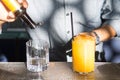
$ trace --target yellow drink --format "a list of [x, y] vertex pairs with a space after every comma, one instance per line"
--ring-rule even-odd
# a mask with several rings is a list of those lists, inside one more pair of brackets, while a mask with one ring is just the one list
[[72, 41], [72, 49], [73, 63], [73, 70], [77, 72], [83, 73], [87, 73], [93, 71], [94, 71], [94, 67], [95, 55], [95, 41], [94, 37], [91, 36], [86, 34], [81, 34], [75, 37], [74, 38]]
[[18, 0], [1, 0], [3, 3], [8, 9], [14, 13], [15, 12], [21, 8], [21, 5], [16, 1]]

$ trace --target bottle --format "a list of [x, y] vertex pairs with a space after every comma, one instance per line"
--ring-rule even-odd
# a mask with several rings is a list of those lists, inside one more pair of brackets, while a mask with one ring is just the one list
[[19, 18], [27, 24], [30, 28], [34, 29], [37, 25], [29, 16], [26, 12], [26, 9], [21, 5], [16, 1], [18, 0], [2, 0], [0, 1], [4, 4], [6, 8], [14, 13], [17, 18]]

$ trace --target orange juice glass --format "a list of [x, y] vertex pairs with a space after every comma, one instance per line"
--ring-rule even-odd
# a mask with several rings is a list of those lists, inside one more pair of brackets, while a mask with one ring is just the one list
[[78, 36], [74, 37], [74, 39], [72, 41], [72, 49], [73, 63], [73, 70], [82, 74], [83, 73], [88, 73], [94, 71], [94, 67], [95, 55], [95, 38], [94, 37], [84, 33], [79, 34]]

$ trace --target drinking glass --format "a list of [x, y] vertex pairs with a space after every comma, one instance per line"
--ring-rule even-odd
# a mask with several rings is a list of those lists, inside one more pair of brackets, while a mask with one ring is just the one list
[[80, 73], [80, 74], [84, 74], [94, 71], [94, 67], [95, 55], [95, 38], [93, 36], [83, 33], [82, 33], [77, 36], [73, 38], [72, 43], [72, 53], [73, 59], [72, 57], [73, 61], [73, 70]]
[[47, 42], [42, 40], [36, 39], [32, 39], [34, 40], [30, 40], [26, 42], [26, 50], [27, 64], [27, 69], [30, 71], [34, 72], [38, 72], [46, 70], [48, 66], [49, 62], [49, 47]]

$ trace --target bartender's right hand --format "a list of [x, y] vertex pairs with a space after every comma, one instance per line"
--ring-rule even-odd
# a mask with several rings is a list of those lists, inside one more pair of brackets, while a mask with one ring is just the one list
[[[2, 25], [2, 24], [6, 22], [11, 22], [15, 21], [15, 17], [13, 13], [5, 8], [5, 7], [1, 1], [0, 2], [0, 29]], [[18, 0], [18, 2], [26, 8], [27, 8], [28, 5], [26, 0]]]

